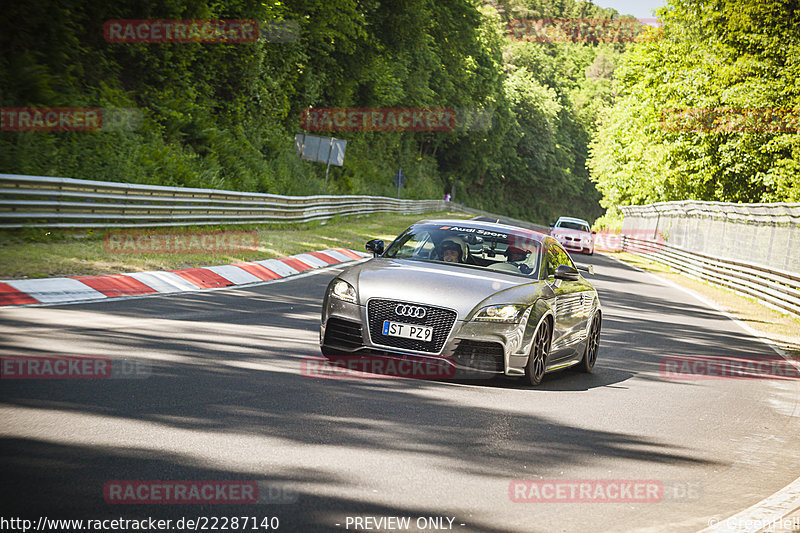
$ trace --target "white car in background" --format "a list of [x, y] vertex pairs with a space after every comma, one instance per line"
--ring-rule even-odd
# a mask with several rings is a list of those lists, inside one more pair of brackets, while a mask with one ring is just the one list
[[573, 252], [585, 253], [591, 256], [594, 252], [594, 237], [596, 232], [591, 231], [589, 223], [582, 219], [567, 217], [560, 217], [555, 224], [551, 226], [551, 235], [557, 239], [568, 251]]

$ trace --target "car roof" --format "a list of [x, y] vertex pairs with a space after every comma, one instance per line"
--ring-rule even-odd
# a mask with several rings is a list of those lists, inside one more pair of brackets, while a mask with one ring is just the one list
[[482, 229], [492, 231], [510, 233], [515, 232], [524, 234], [533, 240], [539, 242], [549, 242], [549, 240], [555, 240], [549, 235], [535, 230], [512, 225], [476, 220], [452, 219], [428, 219], [421, 220], [413, 224], [415, 226], [425, 224], [444, 225], [460, 227], [468, 227]]
[[588, 221], [582, 219], [571, 217], [567, 217], [563, 216], [559, 218], [557, 222], [562, 221], [572, 222], [586, 224], [588, 227], [589, 225]]

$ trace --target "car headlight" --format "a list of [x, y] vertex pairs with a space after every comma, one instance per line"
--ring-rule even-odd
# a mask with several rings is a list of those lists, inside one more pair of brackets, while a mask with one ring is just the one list
[[352, 285], [341, 279], [337, 279], [332, 285], [330, 295], [336, 298], [353, 303], [357, 302], [356, 292]]
[[499, 305], [486, 307], [482, 309], [475, 315], [474, 320], [481, 321], [506, 322], [511, 323], [517, 322], [528, 306], [520, 305], [506, 304], [508, 305]]

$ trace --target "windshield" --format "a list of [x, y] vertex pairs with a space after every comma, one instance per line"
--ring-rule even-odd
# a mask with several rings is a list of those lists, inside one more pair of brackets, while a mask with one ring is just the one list
[[538, 279], [539, 275], [540, 245], [532, 233], [524, 230], [507, 232], [488, 230], [467, 225], [453, 226], [442, 224], [426, 224], [413, 226], [400, 235], [384, 253], [384, 257], [432, 262], [447, 263]]
[[556, 227], [567, 229], [580, 231], [589, 232], [589, 228], [588, 225], [581, 223], [566, 221], [559, 221]]

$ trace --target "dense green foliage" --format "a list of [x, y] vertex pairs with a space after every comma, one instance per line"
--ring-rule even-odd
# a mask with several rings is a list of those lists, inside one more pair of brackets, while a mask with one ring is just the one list
[[[570, 0], [508, 0], [498, 4], [472, 0], [302, 0], [265, 2], [193, 0], [121, 0], [116, 2], [33, 0], [6, 7], [0, 26], [0, 101], [4, 107], [128, 107], [142, 110], [145, 120], [131, 132], [0, 132], [0, 172], [292, 194], [342, 193], [395, 195], [391, 178], [400, 165], [409, 179], [403, 197], [438, 198], [453, 190], [457, 202], [543, 223], [562, 214], [595, 219], [603, 212], [586, 164], [598, 113], [612, 102], [611, 78], [624, 46], [592, 43], [542, 43], [511, 41], [508, 32], [508, 20], [533, 17], [595, 18], [616, 15], [586, 2]], [[490, 113], [492, 127], [443, 132], [334, 132], [348, 141], [344, 167], [332, 167], [326, 184], [324, 165], [300, 160], [294, 150], [293, 135], [300, 131], [300, 114], [310, 107], [449, 107]], [[105, 42], [102, 23], [114, 19], [254, 19], [260, 21], [296, 21], [300, 37], [292, 41], [238, 44], [124, 44]]]
[[[609, 206], [689, 199], [743, 202], [800, 201], [800, 122], [794, 122], [795, 131], [774, 131], [777, 124], [756, 120], [726, 129], [707, 122], [707, 127], [678, 127], [670, 120], [671, 110], [692, 109], [719, 110], [761, 110], [778, 109], [781, 115], [792, 109], [796, 118], [800, 110], [800, 4], [797, 0], [672, 0], [661, 12], [663, 27], [642, 38], [626, 53], [615, 75], [617, 100], [605, 117], [593, 144], [590, 165], [593, 176], [604, 196], [603, 204]], [[740, 111], [724, 112], [720, 116], [706, 115], [707, 119], [733, 120]]]

